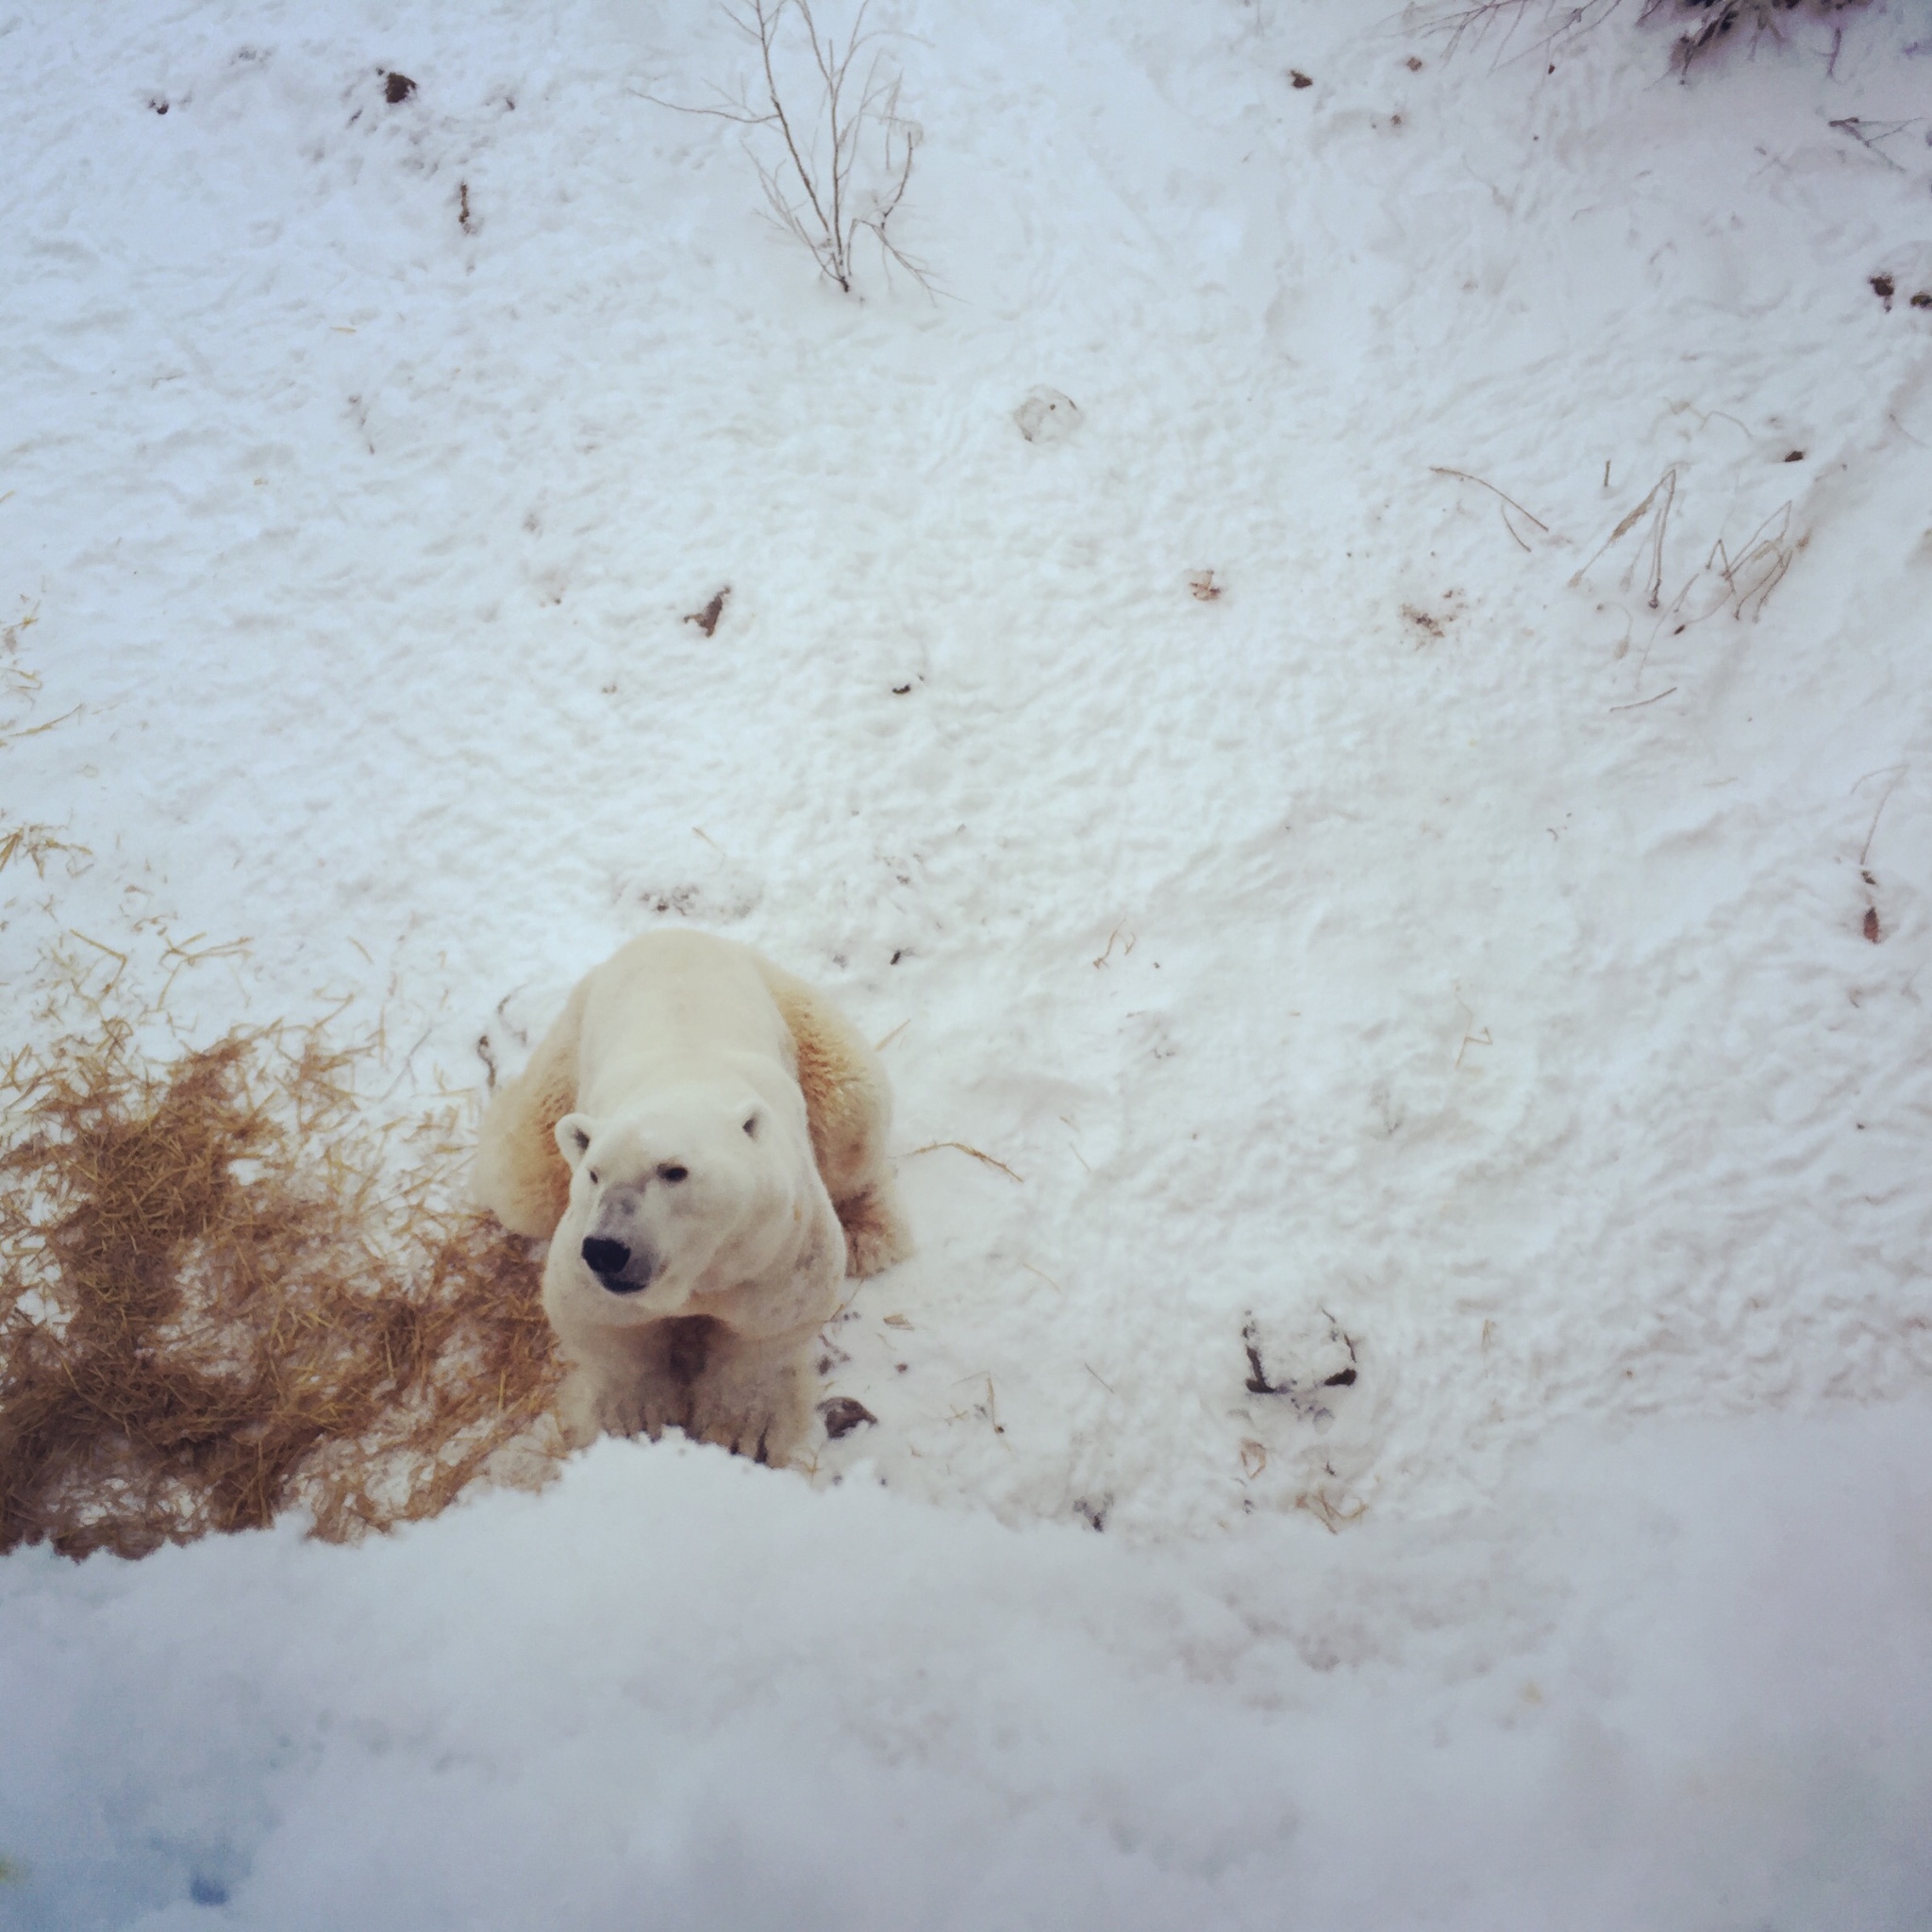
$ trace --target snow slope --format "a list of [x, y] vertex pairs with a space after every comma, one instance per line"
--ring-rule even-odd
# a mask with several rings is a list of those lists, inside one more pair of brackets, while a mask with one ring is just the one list
[[499, 1494], [360, 1551], [301, 1543], [294, 1528], [158, 1555], [132, 1572], [25, 1553], [5, 1565], [8, 1830], [35, 1865], [6, 1923], [32, 1927], [440, 1927], [733, 1928], [733, 1932], [1081, 1927], [1908, 1927], [1924, 1924], [1932, 1863], [1924, 1825], [1932, 1680], [1924, 1443], [1932, 1407], [1921, 1400], [1797, 1426], [1788, 1418], [1656, 1426], [1635, 1444], [1567, 1443], [1557, 1478], [1517, 1482], [1451, 1532], [1370, 1520], [1341, 1540], [1273, 1517], [1241, 1538], [1148, 1551], [1057, 1524], [1016, 1531], [851, 1481], [808, 1504], [717, 1452], [603, 1445], [541, 1498]]
[[[31, 1925], [187, 1922], [219, 1890], [234, 1924], [529, 1924], [563, 1900], [586, 1922], [752, 1924], [1915, 1924], [1925, 1915], [1927, 1450], [1932, 729], [1921, 617], [1932, 577], [1932, 207], [1922, 13], [1899, 3], [1728, 52], [1680, 85], [1633, 9], [1583, 35], [1462, 42], [1347, 4], [902, 8], [906, 103], [924, 130], [904, 238], [941, 282], [841, 297], [758, 218], [755, 176], [725, 128], [658, 107], [745, 67], [716, 16], [561, 0], [552, 7], [39, 6], [3, 20], [11, 273], [0, 282], [0, 562], [33, 692], [0, 767], [0, 802], [92, 856], [0, 878], [9, 984], [87, 934], [158, 985], [169, 942], [249, 941], [175, 984], [184, 1025], [348, 1009], [398, 1041], [396, 1105], [481, 1085], [622, 936], [677, 918], [741, 936], [831, 988], [888, 1047], [920, 1257], [857, 1297], [830, 1376], [880, 1422], [822, 1451], [812, 1485], [662, 1446], [608, 1445], [542, 1498], [491, 1497], [377, 1549], [319, 1551], [289, 1531], [70, 1572], [31, 1552], [0, 1564], [9, 1707], [0, 1911]], [[1040, 384], [1075, 400], [1073, 433], [1028, 442], [1012, 411]], [[731, 586], [714, 637], [682, 619]]]

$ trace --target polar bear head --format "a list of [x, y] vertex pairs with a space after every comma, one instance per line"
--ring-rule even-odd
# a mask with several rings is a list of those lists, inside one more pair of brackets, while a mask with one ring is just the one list
[[554, 1237], [575, 1300], [596, 1303], [603, 1323], [654, 1320], [676, 1313], [697, 1293], [713, 1292], [762, 1278], [782, 1265], [811, 1227], [808, 1145], [801, 1164], [798, 1136], [765, 1099], [730, 1081], [659, 1089], [602, 1118], [575, 1112], [557, 1123], [556, 1142], [573, 1170], [569, 1207]]

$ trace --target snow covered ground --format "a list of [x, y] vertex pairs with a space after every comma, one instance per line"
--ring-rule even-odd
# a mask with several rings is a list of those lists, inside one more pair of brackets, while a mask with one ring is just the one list
[[[1932, 929], [1932, 23], [1903, 0], [1729, 47], [1680, 82], [1633, 4], [1586, 34], [1463, 41], [1349, 0], [900, 7], [906, 108], [924, 132], [902, 232], [942, 292], [863, 271], [853, 301], [768, 225], [730, 129], [658, 107], [747, 71], [745, 47], [703, 7], [41, 4], [1, 18], [9, 271], [0, 281], [0, 589], [19, 672], [0, 804], [92, 855], [0, 874], [7, 983], [30, 990], [86, 935], [157, 987], [191, 950], [246, 939], [171, 989], [187, 1029], [346, 1009], [397, 1041], [397, 1108], [481, 1085], [622, 936], [682, 918], [748, 940], [829, 987], [888, 1048], [920, 1256], [857, 1296], [827, 1384], [878, 1415], [799, 1476], [666, 1444], [605, 1443], [541, 1495], [496, 1494], [358, 1550], [273, 1533], [76, 1567], [28, 1550], [0, 1568], [0, 1923], [25, 1927], [1024, 1926], [1912, 1927], [1932, 1921], [1932, 1075], [1924, 971]], [[1041, 385], [1078, 406], [1070, 433], [1026, 440], [1013, 412]], [[714, 636], [683, 619], [730, 586]]]

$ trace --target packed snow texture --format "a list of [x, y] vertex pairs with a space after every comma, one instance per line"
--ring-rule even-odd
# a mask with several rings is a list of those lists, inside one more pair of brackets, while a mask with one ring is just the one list
[[1680, 83], [1634, 7], [1550, 40], [1537, 11], [1462, 42], [1345, 0], [897, 8], [888, 46], [924, 136], [898, 234], [937, 291], [861, 258], [861, 301], [840, 296], [769, 223], [733, 128], [666, 108], [749, 72], [745, 44], [704, 8], [262, 5], [38, 5], [0, 21], [12, 238], [0, 293], [0, 560], [16, 692], [1, 805], [86, 851], [0, 874], [8, 984], [42, 982], [58, 948], [113, 947], [196, 1040], [246, 1017], [383, 1024], [404, 1108], [511, 1067], [583, 970], [640, 928], [684, 920], [743, 939], [828, 988], [886, 1049], [916, 1258], [862, 1289], [827, 1339], [828, 1384], [876, 1416], [788, 1476], [671, 1444], [604, 1444], [541, 1496], [481, 1496], [433, 1524], [352, 1551], [276, 1532], [75, 1569], [31, 1551], [0, 1563], [0, 1923], [28, 1926], [1384, 1926], [1909, 1927], [1930, 1914], [1932, 1072], [1924, 972], [1932, 923], [1932, 692], [1924, 668], [1932, 492], [1932, 37], [1905, 0], [1736, 42]]
[[713, 1450], [603, 1443], [541, 1498], [500, 1493], [361, 1550], [303, 1543], [294, 1525], [119, 1565], [25, 1553], [0, 1566], [7, 1639], [5, 1818], [37, 1868], [8, 1907], [21, 1927], [246, 1925], [260, 1932], [578, 1926], [596, 1932], [908, 1932], [908, 1927], [1343, 1929], [1919, 1927], [1932, 1886], [1924, 1797], [1932, 1775], [1932, 1560], [1925, 1544], [1931, 1407], [1920, 1399], [1796, 1426], [1787, 1417], [1659, 1426], [1611, 1448], [1564, 1438], [1545, 1470], [1451, 1524], [1369, 1519], [1343, 1539], [1276, 1517], [1247, 1534], [1150, 1552], [1109, 1537], [920, 1506], [860, 1478], [818, 1497]]

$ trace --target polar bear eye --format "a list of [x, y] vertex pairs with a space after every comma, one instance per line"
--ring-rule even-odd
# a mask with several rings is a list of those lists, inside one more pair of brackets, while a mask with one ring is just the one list
[[670, 1183], [680, 1183], [688, 1177], [688, 1171], [683, 1165], [670, 1164], [660, 1168], [658, 1172], [661, 1178]]
[[589, 1178], [592, 1185], [598, 1184], [599, 1180], [599, 1175], [596, 1170], [592, 1169], [589, 1171]]
[[749, 1137], [756, 1138], [757, 1121], [757, 1115], [746, 1119], [743, 1124], [743, 1132]]

